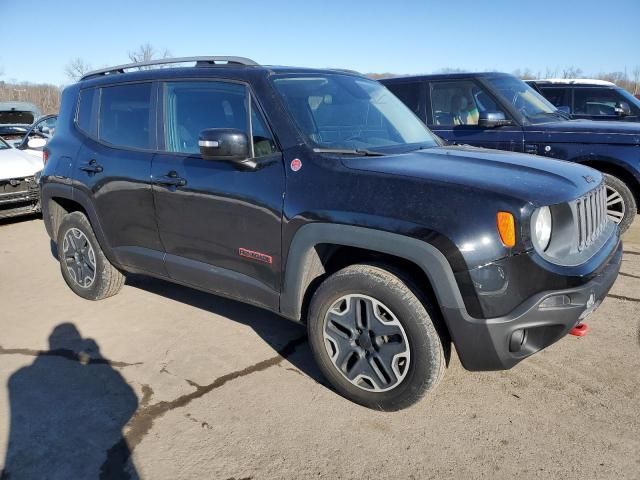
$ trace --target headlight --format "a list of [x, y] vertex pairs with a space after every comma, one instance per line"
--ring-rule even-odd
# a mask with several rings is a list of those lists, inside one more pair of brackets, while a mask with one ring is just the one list
[[551, 237], [552, 225], [552, 218], [550, 208], [545, 206], [540, 208], [535, 211], [532, 217], [532, 221], [533, 239], [537, 248], [541, 251], [545, 251], [549, 245]]

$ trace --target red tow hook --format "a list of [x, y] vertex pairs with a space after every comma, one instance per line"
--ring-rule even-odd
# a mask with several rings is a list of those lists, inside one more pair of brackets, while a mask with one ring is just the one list
[[577, 325], [569, 331], [569, 334], [575, 336], [580, 336], [578, 337], [584, 336], [590, 331], [590, 327], [586, 324], [584, 323], [580, 323]]

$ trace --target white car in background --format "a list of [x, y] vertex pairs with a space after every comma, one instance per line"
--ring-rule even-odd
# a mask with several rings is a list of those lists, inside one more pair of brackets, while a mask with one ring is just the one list
[[40, 194], [36, 176], [40, 173], [44, 165], [42, 156], [26, 153], [13, 147], [0, 138], [0, 219], [22, 215], [40, 213]]
[[40, 159], [43, 159], [43, 151], [44, 147], [53, 136], [55, 132], [55, 127], [57, 119], [57, 115], [47, 115], [40, 118], [33, 124], [29, 127], [22, 137], [17, 140], [10, 142], [16, 149], [21, 150]]

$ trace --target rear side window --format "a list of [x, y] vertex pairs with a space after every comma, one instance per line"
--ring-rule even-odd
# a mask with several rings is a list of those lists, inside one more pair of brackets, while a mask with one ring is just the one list
[[421, 90], [422, 84], [418, 82], [414, 82], [412, 83], [391, 84], [387, 86], [388, 89], [416, 114], [419, 118], [423, 119], [421, 100]]
[[77, 118], [76, 122], [78, 127], [83, 131], [91, 136], [96, 136], [97, 118], [97, 110], [98, 90], [94, 88], [81, 90], [79, 100], [79, 105], [77, 113]]
[[99, 139], [112, 145], [126, 148], [147, 149], [153, 148], [151, 125], [151, 94], [152, 88], [150, 83], [143, 83], [139, 84], [130, 84], [107, 87], [101, 89], [101, 95], [99, 121]]
[[540, 89], [546, 99], [556, 107], [570, 106], [570, 91], [568, 88], [548, 87], [541, 87]]

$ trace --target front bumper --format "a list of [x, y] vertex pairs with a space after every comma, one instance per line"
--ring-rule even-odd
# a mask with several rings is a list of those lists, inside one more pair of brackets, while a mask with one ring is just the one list
[[26, 191], [0, 195], [0, 219], [37, 213], [41, 212], [40, 205], [40, 194], [38, 189], [31, 189]]
[[471, 317], [462, 309], [448, 308], [443, 309], [443, 314], [462, 363], [466, 369], [476, 371], [509, 369], [525, 358], [552, 344], [564, 336], [586, 316], [594, 311], [606, 296], [617, 277], [622, 257], [622, 243], [620, 242], [595, 276], [581, 285], [565, 289], [551, 290], [536, 294], [522, 303], [510, 314], [496, 318], [480, 319]]

